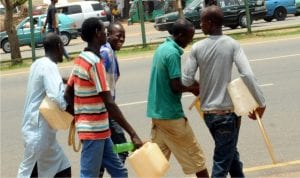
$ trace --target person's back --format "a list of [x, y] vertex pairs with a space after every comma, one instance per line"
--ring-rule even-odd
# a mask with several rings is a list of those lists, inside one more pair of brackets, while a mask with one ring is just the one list
[[59, 1], [57, 0], [51, 0], [51, 4], [48, 6], [46, 20], [44, 26], [42, 30], [42, 32], [44, 32], [46, 28], [46, 24], [47, 25], [49, 26], [47, 28], [49, 32], [54, 32], [59, 33], [58, 28], [58, 24], [57, 20], [58, 20], [56, 15], [57, 11], [55, 7], [55, 4]]
[[[56, 76], [59, 74], [58, 69], [55, 63], [53, 63], [50, 59], [46, 57], [42, 57], [33, 62], [30, 69], [28, 83], [27, 88], [27, 92], [26, 97], [25, 106], [24, 110], [29, 112], [23, 113], [25, 114], [24, 118], [28, 118], [39, 106], [46, 95], [46, 91], [48, 86], [45, 87], [44, 84], [45, 84], [43, 79], [45, 75], [51, 75], [55, 77], [55, 78], [59, 78], [61, 76]], [[23, 122], [23, 127], [29, 126], [31, 121], [29, 120], [24, 119]], [[40, 112], [36, 112], [37, 115]], [[59, 84], [62, 85], [62, 83]], [[62, 87], [64, 86], [59, 86]], [[40, 102], [35, 102], [38, 101]]]
[[59, 145], [56, 139], [56, 130], [51, 127], [39, 112], [39, 107], [43, 100], [46, 96], [57, 104], [62, 110], [66, 109], [67, 104], [64, 98], [64, 89], [63, 82], [56, 64], [58, 62], [62, 62], [63, 48], [63, 44], [59, 36], [53, 33], [46, 34], [46, 36], [43, 43], [45, 50], [46, 57], [38, 59], [32, 64], [30, 71], [28, 82], [27, 92], [24, 110], [24, 114], [22, 128], [25, 149], [24, 154], [24, 158], [19, 168], [18, 177], [53, 177], [57, 176], [66, 177], [71, 177], [71, 169], [70, 164], [62, 149]]
[[[252, 71], [248, 60], [244, 52], [238, 43], [230, 37], [222, 34], [222, 26], [224, 18], [222, 10], [218, 7], [213, 5], [202, 10], [201, 17], [201, 28], [204, 34], [210, 36], [194, 44], [189, 57], [184, 68], [182, 81], [185, 86], [191, 86], [198, 68], [200, 73], [199, 76], [200, 89], [201, 109], [204, 113], [204, 120], [215, 142], [215, 146], [213, 160], [212, 177], [226, 177], [229, 172], [232, 177], [244, 177], [243, 169], [243, 165], [239, 157], [239, 153], [237, 147], [241, 118], [233, 112], [233, 105], [228, 93], [227, 87], [231, 79], [233, 63], [235, 64], [241, 76], [251, 92], [256, 99], [260, 106], [257, 110], [261, 116], [265, 107], [264, 98]], [[254, 113], [249, 113], [249, 117], [255, 119]]]
[[199, 65], [199, 70], [201, 78], [200, 83], [201, 88], [200, 92], [200, 96], [203, 110], [221, 109], [228, 110], [233, 108], [231, 100], [227, 91], [227, 85], [231, 80], [232, 72], [232, 68], [234, 63], [239, 66], [243, 66], [244, 67], [239, 67], [241, 75], [243, 75], [248, 81], [253, 82], [254, 76], [251, 70], [249, 65], [243, 63], [243, 59], [247, 59], [238, 42], [228, 36], [224, 35], [211, 35], [211, 36], [194, 44], [192, 48], [191, 57], [196, 57]]
[[46, 19], [48, 23], [47, 26], [48, 24], [48, 29], [54, 28], [53, 27], [53, 23], [54, 21], [52, 17], [53, 12], [55, 15], [56, 11], [55, 6], [52, 4], [51, 3], [48, 7], [47, 12], [47, 17], [46, 18], [48, 19]]
[[[59, 20], [57, 15], [57, 11], [55, 5], [58, 1], [59, 0], [51, 0], [51, 4], [48, 6], [46, 20], [42, 29], [41, 30], [42, 34], [43, 33], [47, 31], [49, 34], [49, 32], [53, 32], [59, 34], [60, 34], [59, 27], [58, 29], [59, 24]], [[64, 49], [64, 55], [68, 61], [72, 59], [69, 55], [65, 48]], [[48, 26], [47, 28], [45, 27]]]
[[[77, 58], [74, 62], [75, 66], [72, 72], [77, 76], [73, 78], [75, 92], [76, 94], [74, 106], [75, 117], [76, 121], [76, 129], [78, 133], [80, 140], [87, 139], [102, 139], [109, 138], [110, 134], [108, 122], [108, 114], [103, 101], [97, 91], [109, 91], [108, 85], [102, 81], [97, 81], [91, 75], [90, 71], [94, 71], [95, 64], [100, 63], [100, 58], [93, 53], [88, 51], [83, 51]], [[97, 68], [99, 73], [96, 74], [101, 78], [104, 78], [105, 72], [104, 74], [105, 68], [101, 65]]]
[[[167, 37], [166, 41], [157, 48], [154, 55], [151, 70], [151, 75], [149, 89], [148, 102], [148, 106], [147, 113], [148, 117], [157, 118], [179, 118], [184, 116], [181, 101], [182, 92], [173, 92], [170, 83], [172, 78], [176, 78], [181, 76], [181, 55], [183, 54], [183, 50], [171, 39]], [[159, 92], [159, 96], [157, 95]]]
[[[78, 134], [82, 144], [82, 148], [80, 164], [80, 177], [99, 177], [101, 165], [107, 168], [109, 173], [113, 177], [128, 177], [128, 173], [120, 159], [112, 150], [113, 144], [110, 137], [111, 133], [109, 128], [108, 117], [113, 117], [127, 132], [130, 136], [132, 141], [137, 148], [141, 146], [142, 142], [134, 130], [124, 117], [116, 104], [112, 98], [106, 78], [105, 69], [103, 63], [100, 59], [101, 57], [99, 54], [100, 48], [106, 41], [106, 36], [104, 24], [97, 18], [90, 18], [85, 20], [82, 26], [82, 39], [87, 42], [87, 47], [80, 53], [79, 57], [75, 60], [75, 64], [70, 78], [68, 82], [67, 91], [72, 91], [73, 86], [75, 91], [74, 103], [75, 123]], [[72, 94], [67, 93], [66, 96], [72, 96]]]
[[152, 119], [152, 127], [151, 132], [152, 138], [152, 142], [157, 143], [160, 148], [167, 159], [170, 159], [171, 153], [175, 156], [185, 174], [196, 174], [197, 177], [209, 177], [206, 167], [204, 155], [202, 150], [196, 139], [187, 119], [184, 114], [181, 102], [181, 96], [183, 92], [191, 92], [195, 95], [198, 95], [199, 91], [199, 84], [195, 81], [194, 85], [190, 87], [183, 86], [181, 82], [181, 55], [183, 54], [183, 50], [192, 40], [194, 35], [195, 29], [191, 23], [185, 19], [179, 19], [174, 24], [171, 31], [173, 36], [167, 38], [165, 42], [159, 46], [155, 52], [151, 68], [151, 75], [148, 94], [147, 112], [147, 116]]

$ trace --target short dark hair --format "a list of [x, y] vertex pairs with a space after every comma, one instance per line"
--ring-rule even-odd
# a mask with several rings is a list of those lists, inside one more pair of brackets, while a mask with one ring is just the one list
[[118, 21], [111, 23], [110, 24], [107, 29], [108, 33], [112, 33], [113, 29], [114, 31], [115, 26], [119, 26], [124, 29], [123, 25]]
[[81, 37], [84, 41], [89, 42], [91, 42], [95, 35], [97, 30], [102, 30], [104, 27], [104, 23], [103, 25], [102, 21], [95, 17], [92, 17], [85, 20], [82, 25]]
[[187, 32], [190, 28], [194, 28], [194, 25], [188, 20], [184, 18], [179, 18], [179, 19], [175, 21], [175, 22], [172, 26], [172, 27], [169, 31], [170, 34], [174, 36], [178, 35], [179, 34], [183, 34]]
[[50, 51], [54, 51], [54, 50], [59, 48], [61, 44], [62, 45], [63, 45], [61, 40], [59, 36], [55, 33], [51, 32], [47, 34], [43, 40], [43, 44], [45, 51], [46, 52]]
[[204, 20], [204, 19], [210, 21], [217, 26], [220, 27], [223, 25], [224, 17], [222, 10], [217, 6], [213, 5], [211, 6], [209, 6], [203, 9], [203, 13], [201, 15], [201, 19]]

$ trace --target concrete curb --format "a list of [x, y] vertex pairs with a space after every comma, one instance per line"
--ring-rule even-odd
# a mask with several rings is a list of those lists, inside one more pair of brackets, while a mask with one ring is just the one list
[[[278, 30], [291, 29], [296, 28], [300, 28], [300, 25], [296, 24], [297, 25], [284, 25], [276, 27], [263, 27], [253, 30], [252, 33], [268, 31]], [[234, 34], [236, 35], [241, 34], [245, 34], [247, 33], [247, 29], [243, 28], [245, 29], [240, 29], [236, 31], [224, 31], [224, 34], [228, 35], [232, 35]], [[124, 45], [122, 49], [125, 50], [129, 48], [141, 48], [143, 45], [139, 43], [136, 44]], [[147, 45], [156, 45], [161, 43], [166, 39], [162, 38], [151, 42], [147, 43]], [[194, 39], [194, 40], [198, 40], [203, 38], [206, 36], [202, 33], [199, 33], [199, 32], [195, 34]], [[11, 61], [11, 59], [3, 59], [5, 60], [1, 60], [0, 63], [1, 65], [6, 63], [10, 63]], [[69, 53], [71, 54], [75, 54], [80, 52], [81, 51], [78, 51], [74, 52]], [[22, 58], [22, 60], [31, 60], [31, 58]], [[40, 57], [42, 56], [37, 56], [37, 58]]]

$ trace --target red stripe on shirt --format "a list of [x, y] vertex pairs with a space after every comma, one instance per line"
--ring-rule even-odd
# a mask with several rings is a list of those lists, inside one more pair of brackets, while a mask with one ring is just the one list
[[97, 95], [93, 96], [85, 97], [81, 97], [75, 96], [74, 101], [75, 103], [82, 104], [91, 104], [96, 103], [94, 104], [102, 103], [103, 103], [103, 102], [102, 98]]
[[75, 118], [76, 123], [78, 121], [99, 121], [104, 120], [108, 118], [108, 114], [106, 111], [105, 113], [95, 114], [83, 114], [75, 115], [74, 120]]
[[106, 82], [106, 78], [103, 64], [101, 63], [96, 63], [96, 71], [98, 75], [100, 84], [102, 89], [102, 91], [106, 91], [108, 90], [107, 87]]
[[96, 140], [109, 138], [111, 134], [110, 130], [107, 130], [103, 132], [78, 132], [79, 139], [82, 140]]

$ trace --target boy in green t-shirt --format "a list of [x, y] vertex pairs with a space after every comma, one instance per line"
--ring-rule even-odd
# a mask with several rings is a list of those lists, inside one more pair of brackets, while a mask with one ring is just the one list
[[191, 128], [187, 119], [184, 114], [181, 102], [181, 98], [182, 92], [191, 92], [197, 96], [199, 93], [199, 84], [195, 81], [191, 87], [186, 87], [181, 84], [181, 56], [183, 53], [183, 49], [192, 41], [195, 30], [194, 26], [188, 21], [184, 19], [179, 19], [174, 24], [171, 30], [172, 37], [168, 37], [165, 42], [158, 47], [154, 55], [151, 71], [151, 76], [149, 88], [147, 112], [148, 117], [152, 118], [152, 141], [158, 145], [168, 160], [172, 151], [173, 155], [174, 154], [179, 163], [180, 163], [185, 174], [196, 174], [197, 177], [209, 177], [205, 164], [205, 161], [203, 153]]

